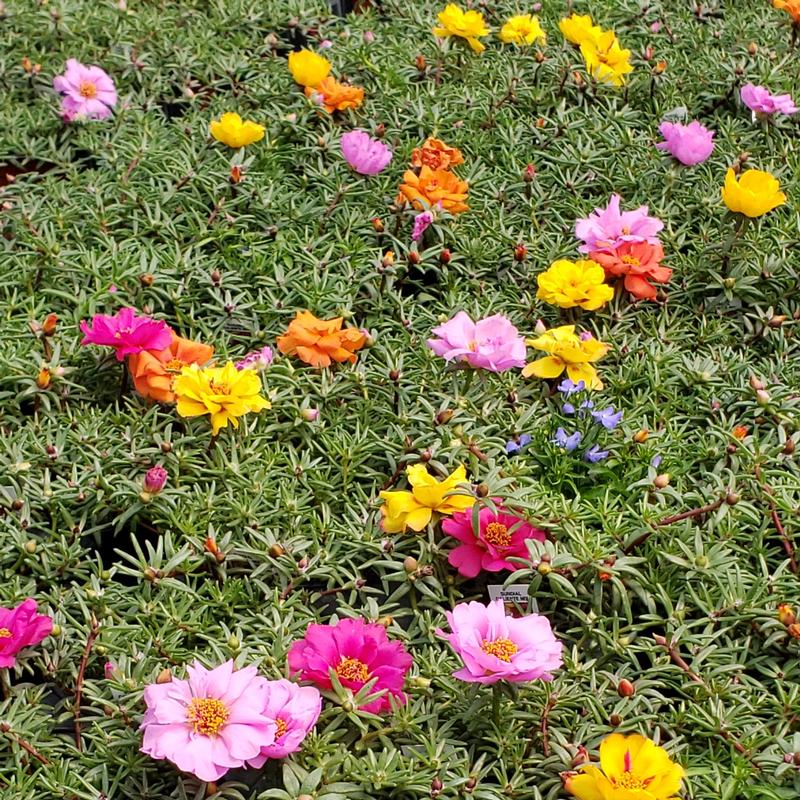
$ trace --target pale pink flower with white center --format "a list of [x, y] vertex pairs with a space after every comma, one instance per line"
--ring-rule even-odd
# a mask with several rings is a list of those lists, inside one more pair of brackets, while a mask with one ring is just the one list
[[392, 158], [392, 152], [384, 143], [377, 139], [371, 138], [366, 131], [358, 129], [343, 134], [341, 138], [341, 147], [343, 156], [352, 169], [360, 174], [372, 176], [378, 174], [388, 165]]
[[254, 369], [261, 371], [271, 365], [274, 359], [274, 354], [271, 347], [266, 346], [258, 350], [252, 351], [246, 355], [243, 359], [237, 361], [235, 365], [237, 370], [250, 369]]
[[53, 85], [55, 90], [62, 95], [61, 104], [62, 117], [67, 121], [78, 119], [92, 119], [101, 120], [110, 117], [117, 102], [117, 92], [112, 78], [100, 67], [83, 65], [74, 58], [66, 61], [66, 70], [64, 74], [54, 78]]

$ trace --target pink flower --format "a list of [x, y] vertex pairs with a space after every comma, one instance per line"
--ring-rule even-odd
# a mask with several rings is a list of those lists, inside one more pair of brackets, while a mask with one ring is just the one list
[[162, 350], [168, 347], [172, 341], [173, 333], [166, 323], [143, 316], [138, 316], [134, 308], [123, 308], [114, 315], [97, 314], [93, 317], [91, 325], [85, 321], [80, 322], [80, 329], [84, 336], [81, 345], [93, 344], [115, 348], [117, 361], [122, 361], [127, 356], [147, 350]]
[[544, 541], [546, 537], [544, 532], [518, 517], [507, 513], [499, 505], [496, 513], [486, 506], [478, 512], [477, 533], [473, 526], [472, 510], [457, 512], [442, 522], [443, 532], [462, 543], [449, 552], [448, 561], [463, 576], [474, 579], [482, 569], [491, 572], [519, 569], [520, 565], [509, 561], [509, 557], [529, 558], [525, 542], [529, 539]]
[[390, 696], [400, 703], [406, 703], [406, 697], [402, 690], [405, 676], [412, 664], [412, 658], [400, 642], [390, 641], [383, 626], [358, 619], [346, 618], [332, 625], [310, 624], [303, 639], [293, 643], [288, 654], [289, 673], [329, 691], [332, 687], [329, 671], [334, 670], [342, 686], [357, 694], [368, 682], [375, 680], [370, 693], [384, 692], [382, 696], [362, 706], [361, 710], [375, 714], [391, 710]]
[[274, 744], [262, 748], [260, 755], [248, 761], [248, 766], [261, 767], [268, 758], [279, 759], [299, 750], [303, 741], [315, 724], [321, 712], [322, 700], [320, 693], [316, 688], [307, 686], [302, 687], [288, 680], [267, 681], [267, 690], [264, 700], [263, 715], [276, 722], [277, 730]]
[[274, 357], [273, 350], [268, 345], [258, 350], [256, 350], [249, 353], [242, 359], [235, 363], [236, 370], [255, 369], [259, 371], [265, 369], [272, 364]]
[[197, 661], [187, 668], [188, 680], [174, 679], [168, 683], [148, 685], [143, 692], [147, 708], [140, 728], [144, 733], [141, 751], [156, 759], [167, 759], [183, 771], [193, 774], [201, 781], [216, 781], [232, 768], [241, 767], [248, 761], [259, 757], [262, 749], [273, 745], [278, 731], [278, 723], [263, 712], [268, 691], [267, 680], [258, 676], [255, 666], [234, 671], [234, 662], [230, 660], [212, 670], [208, 670]]
[[374, 32], [370, 30], [367, 30], [362, 33], [364, 43], [368, 44], [372, 44], [375, 40], [375, 36]]
[[659, 33], [661, 29], [662, 25], [660, 21], [653, 21], [655, 22], [651, 23], [650, 28], [651, 32], [655, 33]]
[[620, 212], [620, 195], [613, 194], [606, 209], [595, 209], [589, 217], [577, 220], [575, 230], [577, 238], [583, 240], [584, 244], [578, 249], [583, 253], [599, 250], [613, 249], [623, 242], [633, 242], [646, 241], [655, 245], [659, 241], [657, 235], [664, 227], [662, 222], [657, 218], [648, 216], [648, 206], [644, 205], [632, 211]]
[[771, 116], [776, 114], [793, 115], [799, 110], [789, 94], [773, 95], [766, 87], [747, 84], [741, 88], [740, 93], [742, 102], [757, 115], [764, 116]]
[[684, 165], [693, 165], [701, 163], [709, 157], [714, 148], [714, 133], [697, 121], [693, 121], [687, 125], [665, 121], [660, 124], [659, 130], [665, 141], [656, 144], [656, 148], [668, 151], [672, 156]]
[[446, 323], [433, 329], [432, 333], [440, 338], [427, 340], [428, 345], [436, 355], [443, 357], [448, 361], [454, 360], [467, 363], [470, 367], [486, 369], [493, 372], [501, 372], [512, 368], [524, 366], [526, 355], [525, 340], [511, 322], [502, 315], [494, 315], [475, 322], [462, 310]]
[[143, 485], [144, 491], [150, 494], [157, 494], [161, 492], [165, 486], [169, 476], [166, 470], [163, 466], [157, 465], [151, 468], [145, 473]]
[[392, 158], [392, 153], [387, 146], [377, 139], [372, 139], [366, 131], [359, 129], [343, 134], [341, 138], [341, 147], [343, 155], [349, 166], [361, 175], [376, 175], [388, 165]]
[[562, 644], [556, 639], [546, 618], [536, 614], [515, 618], [506, 615], [503, 601], [499, 599], [485, 605], [475, 601], [456, 605], [453, 611], [446, 614], [452, 633], [437, 632], [447, 639], [465, 665], [452, 676], [464, 681], [491, 684], [504, 680], [519, 682], [541, 679], [552, 680], [552, 671], [561, 666]]
[[97, 66], [85, 66], [73, 58], [66, 61], [66, 70], [63, 75], [55, 77], [53, 83], [54, 89], [62, 95], [61, 104], [61, 115], [67, 121], [81, 118], [102, 120], [111, 116], [111, 109], [117, 104], [117, 94], [113, 80], [103, 69]]
[[421, 239], [425, 231], [432, 224], [434, 217], [432, 211], [424, 211], [414, 216], [412, 235], [412, 241], [417, 242]]
[[13, 668], [16, 664], [16, 657], [24, 648], [38, 644], [51, 633], [53, 625], [52, 617], [37, 614], [37, 601], [32, 598], [28, 598], [19, 605], [12, 609], [0, 608], [0, 668]]

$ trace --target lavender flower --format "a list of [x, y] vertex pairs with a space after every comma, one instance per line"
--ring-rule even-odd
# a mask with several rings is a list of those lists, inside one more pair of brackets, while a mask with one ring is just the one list
[[610, 406], [602, 410], [590, 412], [595, 422], [600, 423], [605, 429], [610, 431], [615, 429], [623, 418], [623, 411], [615, 412], [613, 406]]
[[582, 435], [580, 431], [576, 431], [568, 436], [563, 427], [559, 427], [556, 432], [553, 442], [564, 449], [568, 452], [574, 451], [579, 445], [582, 439]]
[[577, 384], [567, 377], [558, 385], [557, 389], [566, 397], [568, 397], [575, 393], [583, 391], [586, 389], [586, 385], [583, 380], [579, 380]]
[[610, 451], [600, 450], [599, 445], [595, 444], [585, 452], [584, 457], [585, 460], [591, 463], [596, 463], [603, 460], [608, 457]]
[[514, 439], [507, 442], [506, 445], [506, 454], [514, 454], [519, 452], [531, 442], [531, 435], [523, 433]]

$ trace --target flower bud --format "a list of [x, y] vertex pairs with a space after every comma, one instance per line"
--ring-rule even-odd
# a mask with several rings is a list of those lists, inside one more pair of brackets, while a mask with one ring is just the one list
[[537, 566], [537, 572], [541, 575], [545, 576], [550, 574], [553, 570], [552, 566], [548, 563], [543, 561]]
[[160, 445], [160, 449], [162, 453], [167, 454], [172, 451], [172, 443], [164, 441]]
[[62, 632], [62, 628], [61, 628], [60, 624], [56, 623], [52, 625], [51, 634], [53, 636], [60, 636]]
[[783, 603], [778, 606], [777, 611], [778, 618], [781, 623], [788, 627], [796, 622], [796, 615], [793, 607], [787, 603]]
[[227, 643], [228, 649], [235, 652], [240, 649], [240, 643], [238, 638], [233, 633], [227, 638]]
[[534, 331], [537, 335], [541, 335], [546, 332], [547, 328], [542, 319], [538, 319], [534, 327]]
[[617, 691], [620, 697], [627, 698], [634, 696], [636, 690], [634, 684], [630, 681], [626, 679], [622, 679], [618, 684]]
[[489, 493], [489, 486], [485, 483], [479, 483], [475, 488], [475, 493], [478, 497], [483, 498], [487, 497]]
[[168, 473], [161, 465], [156, 465], [151, 468], [145, 473], [144, 480], [144, 491], [151, 495], [159, 494], [166, 485], [168, 478]]
[[41, 331], [44, 336], [49, 337], [55, 334], [57, 326], [58, 318], [55, 313], [51, 313], [46, 316], [41, 327]]
[[278, 558], [284, 555], [286, 552], [285, 548], [279, 543], [275, 543], [270, 546], [269, 551], [269, 555], [273, 558]]
[[663, 473], [656, 476], [653, 481], [653, 485], [658, 489], [662, 489], [666, 487], [670, 484], [670, 475], [667, 473]]
[[432, 781], [430, 788], [430, 798], [437, 798], [441, 793], [443, 788], [443, 784], [437, 775]]
[[418, 54], [415, 59], [415, 66], [419, 72], [424, 72], [426, 69], [426, 60], [424, 55]]
[[386, 128], [385, 123], [380, 123], [375, 127], [374, 134], [376, 138], [382, 138], [385, 136]]
[[795, 766], [800, 766], [800, 750], [799, 752], [795, 752], [793, 755], [793, 759], [792, 759]]
[[384, 268], [387, 268], [391, 266], [395, 263], [395, 256], [394, 251], [389, 250], [383, 255], [381, 263]]
[[787, 626], [787, 630], [790, 635], [795, 639], [800, 640], [800, 624], [794, 623]]
[[38, 389], [45, 390], [51, 387], [52, 381], [52, 373], [48, 367], [42, 367], [37, 375], [36, 382]]
[[740, 501], [740, 497], [738, 494], [729, 491], [726, 495], [725, 500], [726, 503], [731, 506], [736, 505]]
[[531, 182], [535, 179], [536, 175], [536, 166], [532, 163], [528, 163], [523, 172], [523, 181], [527, 183]]
[[210, 278], [214, 286], [220, 286], [222, 277], [220, 271], [215, 269], [210, 274]]
[[756, 401], [758, 405], [764, 407], [769, 404], [771, 398], [768, 392], [762, 389], [760, 389], [755, 392]]
[[172, 674], [170, 668], [163, 668], [159, 673], [156, 679], [156, 684], [164, 684], [172, 682]]
[[230, 182], [235, 185], [240, 183], [243, 177], [243, 173], [242, 169], [240, 165], [232, 165], [230, 169]]
[[389, 615], [380, 617], [375, 622], [385, 628], [387, 628], [391, 626], [393, 622], [393, 617]]
[[146, 288], [152, 286], [155, 280], [155, 276], [151, 273], [143, 273], [139, 275], [139, 281], [141, 286]]
[[305, 421], [310, 422], [314, 422], [318, 419], [319, 415], [319, 410], [315, 408], [306, 408], [301, 411], [301, 416]]
[[374, 217], [371, 221], [372, 226], [375, 232], [380, 233], [384, 232], [384, 225], [382, 221], [379, 217]]
[[447, 424], [451, 420], [454, 415], [454, 410], [450, 409], [444, 409], [437, 413], [435, 417], [435, 421], [436, 425], [440, 425]]
[[762, 390], [765, 388], [765, 384], [758, 378], [752, 373], [749, 378], [749, 383], [751, 388], [755, 391]]
[[754, 42], [750, 42], [748, 46], [748, 52], [751, 56], [755, 56], [758, 52], [758, 45]]
[[515, 261], [519, 263], [524, 261], [527, 253], [527, 249], [523, 243], [519, 243], [514, 247], [513, 256]]
[[370, 30], [363, 31], [362, 37], [365, 44], [372, 44], [375, 40], [375, 36], [374, 32]]
[[403, 563], [403, 567], [405, 571], [409, 574], [417, 570], [418, 566], [418, 562], [413, 556], [409, 556], [404, 559]]
[[782, 451], [783, 455], [791, 455], [795, 452], [796, 446], [794, 440], [788, 437], [784, 444]]
[[450, 249], [446, 248], [441, 251], [439, 259], [441, 264], [446, 264], [450, 263], [451, 259], [451, 254]]
[[622, 717], [617, 714], [612, 714], [609, 718], [609, 724], [613, 727], [619, 727], [622, 723]]
[[420, 263], [421, 259], [419, 252], [415, 250], [410, 250], [407, 256], [408, 263], [412, 265], [416, 265]]
[[641, 444], [648, 440], [649, 434], [649, 430], [645, 428], [638, 431], [633, 437], [633, 441], [638, 444]]
[[392, 369], [389, 373], [389, 377], [394, 383], [398, 382], [401, 375], [400, 371], [396, 369]]

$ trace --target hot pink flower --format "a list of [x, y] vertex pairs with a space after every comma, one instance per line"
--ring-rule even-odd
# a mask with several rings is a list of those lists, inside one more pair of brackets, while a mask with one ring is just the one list
[[344, 158], [357, 173], [364, 175], [376, 175], [388, 165], [392, 158], [392, 151], [380, 140], [371, 138], [366, 131], [358, 129], [343, 134], [341, 138], [341, 147]]
[[698, 121], [693, 121], [687, 125], [665, 121], [660, 124], [659, 130], [665, 141], [656, 144], [656, 148], [668, 151], [672, 156], [684, 165], [695, 165], [703, 162], [710, 156], [714, 148], [714, 132], [705, 127]]
[[797, 113], [798, 109], [789, 94], [774, 95], [765, 87], [746, 83], [741, 89], [740, 94], [742, 102], [757, 115], [770, 116], [777, 114], [792, 115]]
[[150, 494], [157, 494], [161, 492], [168, 481], [169, 475], [166, 469], [162, 465], [157, 465], [152, 467], [145, 473], [143, 485], [144, 491]]
[[463, 661], [464, 667], [454, 672], [452, 676], [464, 681], [491, 684], [504, 680], [522, 682], [540, 679], [552, 680], [552, 671], [561, 666], [562, 644], [556, 639], [546, 618], [535, 614], [514, 618], [506, 615], [503, 601], [499, 599], [485, 605], [478, 602], [462, 603], [446, 614], [452, 633], [448, 634], [440, 631]]
[[0, 608], [0, 668], [13, 668], [16, 664], [16, 657], [20, 651], [27, 647], [38, 644], [51, 633], [53, 625], [52, 617], [37, 614], [37, 602], [32, 598], [28, 598], [19, 605], [12, 609]]
[[544, 541], [546, 537], [544, 532], [518, 517], [503, 511], [499, 505], [496, 513], [486, 506], [478, 512], [477, 533], [473, 527], [473, 510], [459, 511], [441, 523], [444, 533], [460, 541], [459, 545], [449, 552], [448, 561], [463, 576], [474, 579], [482, 569], [491, 572], [518, 569], [520, 565], [509, 561], [509, 557], [528, 558], [525, 541], [529, 539]]
[[308, 686], [302, 687], [288, 680], [282, 679], [274, 681], [268, 681], [263, 712], [266, 717], [275, 721], [277, 728], [274, 744], [262, 748], [260, 755], [248, 761], [248, 766], [261, 767], [269, 757], [275, 759], [284, 757], [299, 750], [303, 741], [315, 724], [321, 712], [322, 700], [320, 693], [316, 688]]
[[391, 710], [390, 696], [402, 703], [406, 703], [406, 697], [402, 690], [405, 676], [412, 664], [412, 658], [406, 651], [402, 643], [389, 640], [385, 628], [377, 624], [348, 618], [331, 625], [310, 624], [304, 639], [292, 643], [288, 656], [289, 672], [324, 689], [331, 689], [332, 685], [329, 671], [334, 670], [342, 686], [357, 694], [367, 682], [377, 679], [370, 692], [385, 692], [381, 697], [362, 706], [362, 710], [372, 713], [379, 713]]
[[111, 109], [117, 104], [117, 94], [113, 80], [104, 70], [97, 66], [85, 66], [73, 58], [66, 61], [66, 70], [63, 75], [55, 77], [53, 83], [54, 89], [62, 95], [61, 104], [61, 112], [65, 120], [71, 121], [77, 118], [96, 119], [101, 120], [111, 116]]
[[146, 350], [163, 350], [171, 344], [173, 333], [166, 323], [144, 316], [138, 316], [134, 308], [123, 308], [114, 315], [97, 314], [93, 317], [91, 325], [85, 321], [80, 322], [80, 329], [84, 336], [81, 345], [93, 344], [115, 348], [117, 361], [122, 361], [126, 356], [136, 354]]
[[427, 340], [428, 345], [434, 353], [448, 361], [454, 360], [467, 363], [470, 367], [486, 369], [493, 372], [500, 372], [525, 365], [526, 353], [525, 341], [513, 324], [503, 315], [494, 315], [475, 322], [462, 310], [446, 323], [433, 329], [432, 333], [440, 338]]
[[242, 359], [235, 363], [236, 370], [251, 369], [255, 369], [259, 371], [265, 369], [272, 364], [274, 357], [272, 347], [266, 346], [258, 350], [256, 350], [249, 353]]
[[432, 211], [423, 211], [415, 216], [413, 222], [412, 237], [411, 235], [412, 241], [417, 242], [421, 239], [425, 231], [432, 224], [434, 217]]
[[189, 679], [149, 685], [143, 690], [147, 709], [140, 728], [144, 733], [141, 750], [155, 759], [168, 759], [181, 770], [193, 774], [201, 781], [216, 781], [230, 769], [244, 766], [247, 761], [258, 758], [262, 750], [274, 744], [278, 730], [277, 722], [263, 712], [268, 689], [266, 680], [258, 676], [255, 666], [234, 671], [234, 662], [230, 660], [212, 670], [208, 670], [196, 661], [187, 668]]
[[620, 212], [620, 195], [613, 194], [606, 209], [596, 209], [589, 217], [577, 220], [575, 230], [577, 238], [583, 240], [584, 244], [579, 249], [583, 254], [596, 250], [612, 249], [624, 242], [646, 241], [654, 244], [659, 242], [657, 235], [664, 227], [660, 219], [648, 216], [648, 206], [644, 205], [632, 211]]

